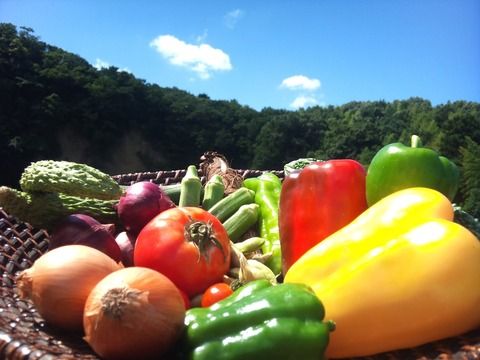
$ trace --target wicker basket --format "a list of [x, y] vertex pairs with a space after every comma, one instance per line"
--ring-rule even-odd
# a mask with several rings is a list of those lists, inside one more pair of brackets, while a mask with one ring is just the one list
[[[0, 301], [0, 359], [99, 359], [82, 339], [82, 334], [66, 334], [54, 328], [48, 326], [38, 314], [30, 301], [23, 300], [18, 297], [15, 290], [15, 275], [20, 271], [30, 267], [37, 258], [48, 249], [49, 235], [45, 230], [35, 228], [9, 215], [0, 208], [0, 241], [1, 245], [0, 264], [0, 276], [1, 290]], [[429, 344], [417, 348], [382, 354], [367, 358], [372, 360], [389, 359], [480, 359], [480, 329], [464, 335]], [[122, 185], [129, 185], [135, 182], [148, 180], [163, 185], [178, 183], [185, 174], [185, 170], [146, 172], [120, 175], [113, 177]], [[261, 174], [261, 170], [235, 170], [244, 178], [253, 177]], [[283, 177], [283, 172], [275, 172], [278, 176]], [[199, 175], [205, 180], [200, 169]]]

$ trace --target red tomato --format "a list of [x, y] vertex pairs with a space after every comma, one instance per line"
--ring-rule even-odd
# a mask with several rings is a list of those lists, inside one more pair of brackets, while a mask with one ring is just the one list
[[219, 301], [224, 299], [233, 293], [233, 291], [230, 286], [225, 283], [218, 283], [209, 287], [204, 293], [202, 297], [201, 304], [202, 307], [208, 307]]
[[210, 285], [222, 281], [224, 275], [230, 267], [230, 241], [227, 233], [221, 222], [214, 216], [204, 209], [197, 207], [175, 207], [162, 212], [153, 219], [142, 229], [137, 238], [134, 251], [134, 265], [146, 267], [156, 270], [165, 275], [190, 297], [204, 292]]

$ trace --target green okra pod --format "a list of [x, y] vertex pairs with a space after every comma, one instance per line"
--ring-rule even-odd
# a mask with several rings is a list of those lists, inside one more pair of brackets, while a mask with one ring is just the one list
[[225, 229], [230, 239], [235, 242], [249, 229], [257, 222], [259, 215], [259, 205], [254, 203], [243, 205], [230, 217], [223, 223]]
[[200, 206], [201, 195], [202, 191], [202, 185], [196, 167], [193, 165], [189, 165], [187, 169], [185, 176], [181, 179], [181, 188], [179, 202], [179, 207], [196, 206]]
[[206, 210], [208, 210], [221, 200], [224, 196], [225, 187], [221, 175], [215, 174], [209, 179], [205, 185], [204, 194], [202, 202], [202, 207]]
[[236, 242], [234, 245], [237, 249], [243, 253], [248, 253], [261, 249], [262, 246], [265, 242], [267, 240], [261, 237], [251, 237], [240, 242]]
[[209, 212], [218, 218], [222, 223], [226, 220], [231, 216], [243, 205], [249, 204], [254, 202], [255, 193], [251, 190], [244, 187], [241, 187], [228, 195], [218, 202], [211, 208], [210, 207]]

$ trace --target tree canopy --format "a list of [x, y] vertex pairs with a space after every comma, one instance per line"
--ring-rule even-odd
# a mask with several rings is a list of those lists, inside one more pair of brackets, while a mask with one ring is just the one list
[[216, 151], [226, 156], [235, 168], [282, 169], [285, 163], [300, 157], [315, 157], [320, 159], [343, 158], [356, 159], [367, 167], [374, 154], [384, 145], [398, 141], [408, 144], [411, 134], [420, 135], [424, 144], [453, 160], [461, 168], [462, 182], [457, 200], [479, 215], [480, 172], [478, 163], [480, 142], [480, 103], [457, 101], [433, 106], [428, 100], [416, 97], [388, 102], [382, 100], [374, 101], [352, 102], [339, 106], [314, 107], [292, 111], [268, 108], [257, 111], [234, 100], [212, 100], [205, 94], [193, 95], [177, 88], [168, 88], [149, 83], [115, 67], [97, 70], [81, 57], [39, 40], [31, 29], [1, 22], [0, 30], [0, 155], [5, 165], [0, 173], [0, 185], [17, 186], [21, 172], [30, 162], [42, 159], [59, 159], [87, 163], [113, 175], [130, 172], [178, 169], [184, 169], [190, 164], [198, 164], [200, 156], [206, 151]]

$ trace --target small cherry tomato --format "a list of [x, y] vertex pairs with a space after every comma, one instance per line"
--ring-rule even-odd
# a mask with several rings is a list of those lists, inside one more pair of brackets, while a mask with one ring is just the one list
[[228, 284], [224, 283], [218, 283], [209, 287], [204, 293], [202, 297], [201, 304], [202, 307], [208, 307], [214, 304], [219, 301], [224, 299], [233, 293], [233, 291]]

